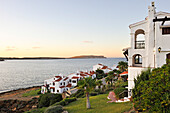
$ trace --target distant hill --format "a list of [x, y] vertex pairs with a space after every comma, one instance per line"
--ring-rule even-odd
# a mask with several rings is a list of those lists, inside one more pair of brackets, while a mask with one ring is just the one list
[[70, 58], [75, 59], [81, 59], [94, 58], [107, 58], [103, 56], [88, 55], [82, 55], [80, 56], [75, 56]]
[[107, 58], [103, 56], [88, 55], [82, 55], [80, 56], [76, 56], [68, 58], [53, 57], [25, 57], [21, 58], [15, 57], [0, 57], [1, 62], [2, 61], [7, 60], [37, 60], [37, 59], [41, 60], [45, 60], [50, 59], [48, 60], [53, 59], [79, 59], [77, 58], [81, 59], [94, 58]]
[[53, 57], [25, 57], [21, 58], [15, 57], [0, 57], [0, 59], [7, 60], [32, 60], [43, 59], [41, 60], [46, 59], [64, 59], [66, 58]]

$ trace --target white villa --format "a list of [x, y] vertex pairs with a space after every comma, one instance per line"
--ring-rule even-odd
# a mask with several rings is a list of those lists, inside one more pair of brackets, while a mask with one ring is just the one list
[[48, 89], [51, 93], [61, 93], [71, 91], [71, 89], [72, 89], [76, 86], [77, 86], [78, 81], [84, 78], [91, 77], [92, 77], [92, 79], [96, 78], [96, 76], [95, 72], [97, 69], [101, 69], [102, 70], [106, 73], [108, 73], [108, 72], [113, 70], [107, 66], [106, 66], [102, 64], [98, 64], [94, 66], [93, 65], [93, 70], [88, 72], [89, 71], [78, 71], [77, 73], [73, 73], [67, 76], [59, 75], [55, 76], [52, 78], [48, 79], [44, 81], [44, 84], [41, 88], [41, 93], [43, 93], [43, 94], [47, 92]]
[[85, 72], [81, 71], [80, 72], [74, 73], [67, 76], [59, 75], [52, 78], [48, 79], [44, 81], [44, 85], [41, 88], [41, 93], [43, 93], [43, 94], [47, 92], [47, 88], [51, 93], [62, 93], [67, 91], [75, 87], [76, 86], [77, 86], [78, 81], [84, 78], [88, 77], [92, 77], [92, 79], [96, 78], [96, 75], [94, 71]]
[[124, 54], [128, 60], [128, 94], [129, 96], [133, 95], [131, 93], [134, 86], [134, 78], [135, 78], [142, 72], [140, 71], [147, 69], [149, 66], [151, 69], [155, 68], [160, 67], [164, 64], [166, 64], [166, 59], [170, 59], [170, 13], [164, 12], [156, 12], [155, 10], [156, 8], [154, 2], [152, 2], [151, 6], [148, 7], [148, 16], [142, 21], [140, 21], [129, 26], [131, 33], [130, 32], [131, 38], [131, 47], [129, 48], [124, 49]]

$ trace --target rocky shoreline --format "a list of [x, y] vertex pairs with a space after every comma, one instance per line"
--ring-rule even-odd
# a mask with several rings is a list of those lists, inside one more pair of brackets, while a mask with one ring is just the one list
[[21, 113], [27, 111], [29, 111], [31, 109], [37, 108], [38, 102], [38, 98], [34, 98], [28, 101], [18, 100], [6, 100], [0, 101], [0, 113]]
[[0, 113], [19, 113], [23, 112], [28, 111], [31, 109], [37, 108], [38, 102], [38, 100], [39, 96], [33, 96], [23, 97], [23, 94], [28, 92], [34, 90], [40, 89], [40, 86], [32, 86], [34, 87], [22, 88], [15, 90], [5, 92], [1, 93], [0, 94]]

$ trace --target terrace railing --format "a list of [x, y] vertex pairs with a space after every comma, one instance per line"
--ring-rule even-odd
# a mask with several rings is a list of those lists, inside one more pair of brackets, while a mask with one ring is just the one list
[[145, 41], [135, 41], [135, 49], [145, 49]]

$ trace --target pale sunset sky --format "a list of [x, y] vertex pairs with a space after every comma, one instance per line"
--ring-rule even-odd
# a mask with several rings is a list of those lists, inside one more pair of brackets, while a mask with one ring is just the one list
[[[107, 57], [123, 57], [122, 49], [130, 46], [130, 34], [129, 25], [139, 21], [144, 20], [147, 15], [147, 10], [149, 5], [151, 4], [152, 0], [0, 0], [0, 57], [64, 57], [68, 57], [80, 55], [103, 55]], [[156, 11], [170, 12], [170, 0], [155, 0], [155, 4], [157, 8]]]

